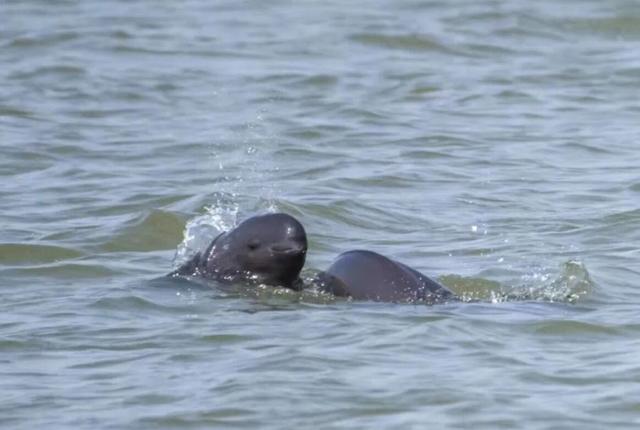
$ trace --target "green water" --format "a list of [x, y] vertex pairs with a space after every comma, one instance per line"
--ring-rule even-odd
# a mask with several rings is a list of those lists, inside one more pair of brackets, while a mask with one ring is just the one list
[[[11, 429], [341, 428], [564, 429], [636, 428], [640, 423], [640, 302], [638, 261], [640, 240], [640, 9], [636, 1], [429, 1], [367, 2], [213, 1], [2, 1], [0, 11], [0, 427]], [[311, 243], [304, 276], [326, 267], [339, 252], [355, 248], [371, 249], [397, 259], [440, 280], [470, 301], [436, 306], [360, 303], [270, 289], [229, 289], [162, 277], [216, 235], [254, 213], [290, 212], [305, 225]]]

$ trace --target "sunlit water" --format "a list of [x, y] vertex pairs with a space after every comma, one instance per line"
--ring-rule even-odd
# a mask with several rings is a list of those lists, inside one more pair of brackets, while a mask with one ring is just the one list
[[[13, 429], [180, 428], [424, 428], [515, 429], [633, 428], [640, 424], [640, 299], [638, 263], [640, 239], [640, 10], [636, 1], [448, 1], [348, 2], [228, 1], [4, 1], [0, 12], [0, 426]], [[327, 266], [338, 253], [355, 248], [375, 249], [440, 280], [469, 301], [435, 306], [346, 302], [307, 292], [300, 294], [269, 288], [219, 289], [215, 285], [162, 277], [218, 233], [254, 213], [289, 212], [303, 222], [311, 239], [305, 277]]]

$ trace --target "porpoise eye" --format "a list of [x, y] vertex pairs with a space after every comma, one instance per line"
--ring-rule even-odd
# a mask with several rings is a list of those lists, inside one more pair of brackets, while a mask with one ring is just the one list
[[251, 250], [255, 250], [260, 247], [260, 243], [259, 241], [254, 239], [255, 240], [251, 240], [248, 244], [248, 248]]

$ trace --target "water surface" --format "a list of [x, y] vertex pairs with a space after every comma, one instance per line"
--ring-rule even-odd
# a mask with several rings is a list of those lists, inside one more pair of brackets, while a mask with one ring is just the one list
[[[640, 10], [634, 1], [422, 1], [376, 2], [203, 1], [165, 2], [4, 0], [0, 10], [0, 426], [13, 429], [52, 428], [435, 428], [511, 429], [634, 428], [640, 423], [640, 325], [638, 314], [640, 195], [639, 152]], [[309, 233], [310, 249], [305, 277], [326, 266], [339, 252], [360, 247], [387, 254], [440, 280], [471, 301], [437, 306], [358, 303], [268, 289], [230, 291], [162, 276], [217, 234], [252, 214], [282, 210], [300, 218]]]

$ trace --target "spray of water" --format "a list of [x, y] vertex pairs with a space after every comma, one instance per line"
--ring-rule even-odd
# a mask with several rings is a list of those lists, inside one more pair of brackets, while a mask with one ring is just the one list
[[234, 228], [242, 219], [255, 213], [276, 212], [276, 183], [270, 176], [272, 172], [277, 171], [269, 151], [275, 140], [266, 128], [262, 112], [258, 112], [254, 119], [248, 122], [245, 126], [217, 137], [216, 142], [212, 144], [211, 160], [212, 170], [212, 183], [216, 186], [211, 203], [203, 208], [204, 212], [196, 215], [188, 221], [184, 229], [183, 240], [177, 247], [173, 263], [176, 268], [183, 264], [199, 251], [205, 248], [220, 233]]
[[536, 301], [573, 303], [593, 292], [594, 285], [584, 264], [580, 261], [570, 260], [561, 265], [559, 270], [539, 267], [521, 275], [519, 279], [512, 282], [501, 283], [475, 277], [464, 277], [456, 275], [447, 275], [440, 278], [441, 282], [453, 290], [466, 301], [489, 301], [495, 303], [510, 301]]

